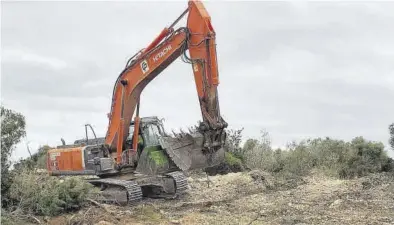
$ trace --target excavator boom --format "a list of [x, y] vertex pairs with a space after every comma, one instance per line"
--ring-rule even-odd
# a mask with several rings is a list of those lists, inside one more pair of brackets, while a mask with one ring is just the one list
[[[187, 62], [191, 64], [194, 76], [200, 106], [203, 120], [199, 128], [200, 132], [204, 135], [204, 149], [210, 150], [222, 147], [225, 136], [224, 129], [227, 125], [220, 114], [217, 87], [219, 83], [215, 37], [215, 32], [211, 23], [211, 18], [201, 2], [197, 1], [189, 1], [188, 7], [182, 14], [169, 28], [165, 28], [155, 40], [145, 49], [139, 52], [134, 58], [130, 59], [126, 67], [121, 73], [115, 83], [108, 128], [105, 141], [110, 149], [116, 149], [117, 153], [117, 163], [121, 162], [121, 153], [124, 148], [124, 142], [128, 135], [128, 126], [132, 120], [134, 112], [136, 124], [138, 128], [139, 112], [139, 101], [141, 93], [148, 83], [161, 73], [164, 69], [180, 56]], [[187, 26], [174, 30], [174, 25], [188, 12]], [[186, 50], [189, 50], [190, 57], [187, 56]], [[136, 141], [133, 145], [133, 149], [135, 149]], [[139, 129], [135, 129], [136, 134]]]

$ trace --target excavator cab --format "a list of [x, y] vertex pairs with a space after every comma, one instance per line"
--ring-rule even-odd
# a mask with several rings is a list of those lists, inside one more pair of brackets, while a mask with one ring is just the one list
[[140, 131], [142, 131], [142, 139], [144, 140], [145, 146], [145, 147], [150, 146], [159, 145], [159, 138], [165, 136], [167, 136], [165, 132], [162, 124], [158, 118], [156, 117], [143, 117], [140, 126]]
[[[160, 137], [168, 136], [166, 135], [163, 125], [157, 117], [153, 116], [151, 117], [145, 117], [141, 118], [138, 135], [138, 139], [137, 152], [140, 154], [144, 148], [151, 146], [155, 146], [160, 145], [159, 140]], [[135, 128], [135, 123], [136, 122], [132, 121], [129, 128], [129, 133], [126, 144], [132, 148], [134, 130]]]

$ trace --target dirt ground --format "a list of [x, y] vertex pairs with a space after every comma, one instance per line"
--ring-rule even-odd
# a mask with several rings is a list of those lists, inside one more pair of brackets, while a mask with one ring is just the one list
[[283, 225], [298, 224], [339, 224], [343, 225], [352, 224], [394, 224], [394, 174], [377, 174], [353, 180], [340, 180], [326, 177], [315, 174], [306, 178], [282, 181], [272, 177], [266, 173], [255, 171], [252, 172], [236, 173], [211, 177], [209, 183], [203, 174], [196, 174], [189, 178], [190, 188], [187, 193], [175, 200], [146, 199], [136, 206], [122, 207], [110, 205], [92, 206], [75, 213], [47, 219], [47, 224], [98, 224], [102, 225], [119, 224], [252, 224], [279, 224]]

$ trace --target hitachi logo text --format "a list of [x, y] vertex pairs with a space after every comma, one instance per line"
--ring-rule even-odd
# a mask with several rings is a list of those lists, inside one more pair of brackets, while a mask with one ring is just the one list
[[170, 51], [172, 49], [171, 45], [166, 46], [161, 52], [160, 52], [153, 57], [153, 61], [156, 62], [162, 57], [166, 55], [168, 51]]

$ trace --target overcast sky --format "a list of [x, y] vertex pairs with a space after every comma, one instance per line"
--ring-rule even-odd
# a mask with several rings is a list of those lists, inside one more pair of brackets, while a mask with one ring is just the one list
[[[221, 111], [230, 128], [244, 128], [244, 138], [259, 137], [261, 128], [268, 131], [275, 146], [284, 146], [288, 141], [327, 136], [349, 140], [357, 135], [388, 144], [388, 126], [394, 119], [394, 2], [377, 3], [333, 2], [296, 3], [284, 2], [214, 2], [205, 2], [217, 35], [217, 45], [220, 81], [219, 96]], [[127, 59], [149, 44], [164, 27], [170, 25], [187, 6], [187, 1], [167, 2], [2, 2], [1, 29], [1, 92], [2, 104], [25, 115], [27, 123], [27, 135], [14, 154], [14, 159], [28, 156], [25, 145], [28, 141], [33, 149], [42, 144], [59, 145], [61, 136], [69, 143], [84, 136], [84, 123], [92, 123], [98, 136], [105, 135], [108, 123], [107, 114], [109, 110], [115, 79], [124, 67]], [[146, 87], [141, 98], [141, 116], [155, 115], [165, 118], [167, 130], [187, 127], [196, 123], [201, 117], [191, 66], [178, 59]]]

